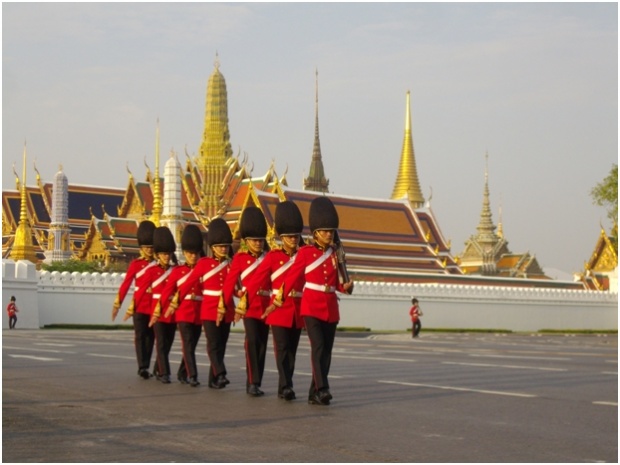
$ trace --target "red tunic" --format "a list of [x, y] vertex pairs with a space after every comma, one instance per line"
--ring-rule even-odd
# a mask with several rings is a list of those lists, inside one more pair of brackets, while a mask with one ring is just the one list
[[7, 306], [7, 310], [9, 318], [10, 317], [12, 317], [16, 315], [17, 309], [16, 305], [14, 302], [10, 302]]
[[[165, 269], [162, 266], [158, 265], [147, 268], [144, 277], [144, 278], [138, 291], [135, 292], [135, 298], [139, 301], [146, 300], [150, 301], [150, 305], [149, 314], [152, 315], [155, 308], [161, 298], [161, 294], [166, 285], [166, 281], [174, 268], [173, 266]], [[158, 321], [164, 323], [175, 323], [174, 315], [167, 318], [163, 315], [166, 313], [162, 311]]]
[[[261, 263], [253, 274], [252, 279], [247, 283], [248, 295], [255, 295], [262, 289], [273, 289], [273, 294], [270, 301], [271, 303], [275, 297], [275, 295], [282, 285], [286, 275], [294, 259], [282, 249], [275, 249], [268, 252]], [[293, 295], [289, 295], [280, 308], [277, 308], [266, 317], [266, 324], [271, 325], [292, 328], [304, 328], [304, 322], [300, 315], [301, 299], [304, 282], [302, 276], [293, 286], [294, 291]]]
[[152, 267], [156, 265], [156, 262], [143, 258], [139, 258], [132, 261], [129, 266], [124, 280], [119, 289], [117, 296], [117, 302], [120, 307], [135, 278], [135, 284], [133, 300], [135, 304], [134, 310], [140, 313], [151, 314], [151, 304], [150, 299], [137, 300], [136, 295], [144, 285], [144, 277], [147, 267]]
[[328, 247], [325, 252], [315, 245], [307, 245], [300, 248], [295, 257], [295, 261], [289, 270], [284, 280], [284, 303], [289, 299], [288, 294], [292, 289], [296, 289], [300, 282], [305, 282], [300, 311], [301, 316], [309, 316], [331, 323], [339, 321], [339, 309], [337, 297], [334, 291], [345, 292], [343, 287], [338, 278], [337, 257], [334, 248]]
[[413, 322], [417, 322], [415, 321], [419, 320], [420, 315], [420, 311], [418, 305], [416, 304], [412, 306], [409, 313], [410, 313], [412, 323]]
[[[179, 305], [174, 314], [175, 322], [193, 323], [197, 325], [201, 325], [200, 310], [202, 298], [200, 285], [197, 281], [193, 287], [183, 300], [179, 301]], [[186, 280], [185, 276], [189, 276], [193, 268], [185, 264], [180, 266], [175, 267], [168, 278], [166, 285], [161, 294], [160, 300], [161, 312], [163, 316], [168, 308], [170, 302], [179, 288]]]
[[[178, 294], [179, 302], [187, 296], [192, 294], [198, 284], [198, 294], [202, 293], [202, 303], [200, 309], [200, 319], [204, 321], [217, 321], [217, 311], [225, 280], [229, 272], [230, 266], [229, 261], [225, 260], [221, 262], [214, 258], [208, 257], [203, 257], [198, 261], [196, 265], [189, 274], [184, 283], [180, 284]], [[224, 322], [229, 323], [233, 321], [234, 317], [234, 304], [231, 297], [230, 299], [225, 299], [226, 312]]]
[[[265, 254], [258, 258], [247, 252], [238, 252], [234, 257], [232, 261], [230, 270], [224, 284], [224, 296], [227, 300], [235, 294], [235, 290], [240, 287], [244, 290], [252, 280], [252, 276], [258, 266], [252, 267], [258, 259], [263, 259]], [[262, 315], [269, 304], [271, 293], [270, 287], [265, 289], [260, 289], [252, 294], [247, 293], [248, 299], [248, 307], [246, 311], [245, 317], [250, 318], [261, 319]], [[240, 280], [241, 286], [238, 285]]]

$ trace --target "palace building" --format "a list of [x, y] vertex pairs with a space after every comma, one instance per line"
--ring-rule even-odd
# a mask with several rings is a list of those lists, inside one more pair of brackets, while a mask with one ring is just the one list
[[[145, 219], [170, 227], [178, 243], [185, 224], [194, 223], [207, 232], [210, 221], [217, 217], [225, 218], [238, 241], [238, 223], [243, 209], [250, 205], [257, 206], [264, 212], [269, 226], [269, 240], [275, 244], [274, 218], [276, 203], [290, 199], [298, 205], [307, 224], [310, 202], [318, 195], [328, 195], [337, 208], [340, 219], [339, 233], [346, 251], [349, 274], [358, 281], [458, 283], [462, 284], [543, 287], [583, 288], [583, 284], [559, 282], [548, 279], [534, 260], [523, 264], [524, 254], [513, 260], [503, 237], [495, 233], [488, 208], [488, 186], [485, 182], [485, 198], [478, 236], [473, 235], [460, 259], [456, 259], [435, 218], [429, 202], [425, 201], [420, 188], [413, 147], [409, 91], [406, 95], [405, 130], [399, 166], [391, 199], [360, 198], [328, 193], [329, 182], [324, 172], [319, 136], [318, 93], [318, 71], [315, 93], [315, 135], [309, 174], [304, 180], [302, 190], [289, 189], [285, 174], [277, 175], [274, 162], [262, 177], [252, 177], [248, 158], [232, 152], [229, 133], [226, 83], [217, 58], [207, 85], [204, 129], [197, 156], [186, 154], [185, 164], [179, 161], [176, 153], [171, 152], [160, 176], [159, 123], [156, 130], [155, 145], [155, 172], [148, 168], [143, 181], [136, 180], [130, 171], [125, 189], [88, 186], [68, 182], [61, 168], [52, 183], [44, 183], [37, 171], [36, 186], [27, 187], [25, 168], [20, 182], [16, 173], [16, 190], [3, 191], [3, 256], [40, 262], [68, 258], [109, 264], [128, 262], [138, 254], [136, 235], [138, 223]], [[310, 235], [307, 225], [304, 234]]]

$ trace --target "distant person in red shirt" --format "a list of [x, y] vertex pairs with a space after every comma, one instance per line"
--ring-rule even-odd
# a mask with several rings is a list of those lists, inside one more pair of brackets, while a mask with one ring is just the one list
[[10, 302], [7, 307], [7, 309], [9, 320], [9, 329], [14, 329], [17, 321], [17, 318], [16, 313], [19, 311], [15, 303], [16, 302], [16, 298], [15, 296], [11, 296]]
[[413, 297], [412, 302], [412, 306], [409, 312], [411, 318], [412, 324], [412, 338], [418, 337], [419, 333], [421, 329], [421, 322], [420, 318], [423, 314], [418, 305], [418, 299]]

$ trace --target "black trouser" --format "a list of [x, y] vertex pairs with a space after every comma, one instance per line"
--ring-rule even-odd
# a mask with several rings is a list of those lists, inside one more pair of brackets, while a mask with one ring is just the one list
[[17, 321], [17, 319], [16, 315], [13, 315], [9, 317], [9, 329], [14, 329]]
[[154, 330], [148, 326], [151, 316], [147, 314], [135, 312], [133, 316], [134, 331], [135, 335], [134, 339], [137, 361], [139, 369], [149, 369], [150, 362], [153, 350], [154, 342]]
[[421, 329], [421, 322], [419, 318], [418, 320], [414, 321], [413, 324], [412, 333], [412, 337], [417, 337]]
[[246, 372], [247, 377], [246, 382], [246, 387], [252, 384], [259, 386], [261, 385], [265, 364], [266, 353], [269, 333], [269, 327], [262, 319], [250, 318], [244, 318], [245, 336]]
[[172, 323], [156, 322], [154, 328], [157, 356], [157, 375], [170, 375], [169, 354], [174, 341], [176, 330], [176, 323]]
[[188, 377], [197, 377], [197, 367], [195, 351], [201, 334], [202, 327], [193, 323], [183, 322], [179, 322], [178, 326], [181, 338], [183, 358], [180, 365], [177, 375], [178, 379], [184, 379]]
[[321, 389], [329, 389], [328, 376], [331, 363], [331, 356], [336, 332], [337, 322], [331, 323], [323, 321], [313, 317], [304, 316], [304, 320], [311, 347], [312, 380], [309, 391], [310, 396]]
[[203, 320], [203, 327], [207, 341], [206, 346], [207, 354], [211, 364], [209, 372], [209, 382], [214, 382], [219, 375], [226, 375], [227, 373], [224, 361], [226, 348], [230, 332], [231, 323], [226, 323], [222, 321], [218, 327], [215, 321]]
[[280, 395], [285, 387], [293, 388], [293, 377], [295, 365], [296, 355], [301, 333], [301, 329], [275, 326], [271, 326], [273, 337], [273, 341], [276, 363], [279, 375], [278, 392]]

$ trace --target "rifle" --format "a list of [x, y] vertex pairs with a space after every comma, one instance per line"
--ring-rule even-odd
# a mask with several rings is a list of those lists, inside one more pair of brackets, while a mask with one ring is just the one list
[[342, 284], [346, 283], [350, 281], [349, 273], [348, 273], [346, 261], [346, 254], [342, 242], [339, 237], [338, 230], [334, 230], [334, 242], [338, 263], [339, 279]]

